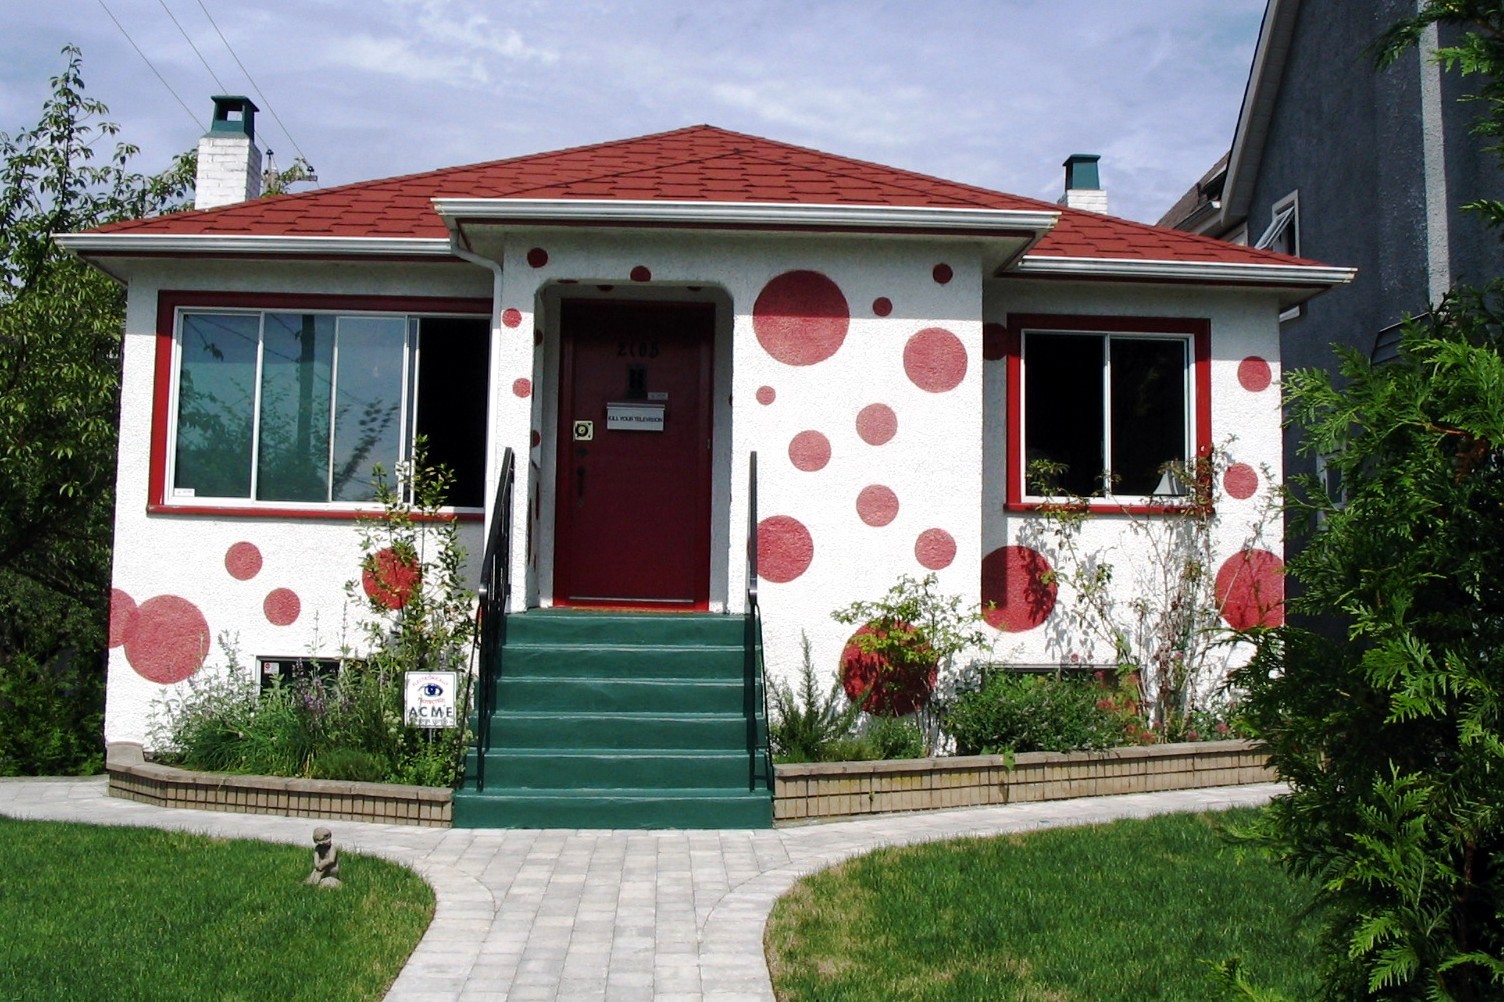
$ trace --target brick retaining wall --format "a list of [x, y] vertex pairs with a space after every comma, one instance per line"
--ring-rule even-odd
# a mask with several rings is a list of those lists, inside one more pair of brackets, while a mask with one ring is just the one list
[[160, 806], [235, 812], [449, 828], [453, 814], [450, 789], [390, 784], [239, 775], [197, 772], [146, 762], [140, 744], [112, 743], [106, 751], [110, 795]]
[[776, 767], [775, 821], [831, 819], [892, 812], [1013, 803], [1270, 782], [1276, 777], [1265, 764], [1265, 755], [1247, 741], [1217, 741], [1133, 747], [1094, 752], [1018, 754], [1009, 769], [1003, 756], [950, 757], [876, 762], [780, 765]]

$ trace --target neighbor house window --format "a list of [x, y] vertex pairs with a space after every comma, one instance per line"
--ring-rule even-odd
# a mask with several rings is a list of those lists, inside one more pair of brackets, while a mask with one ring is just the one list
[[1104, 318], [1047, 316], [1012, 318], [1009, 391], [1009, 501], [1026, 505], [1065, 495], [1131, 504], [1171, 503], [1208, 439], [1207, 362], [1209, 335], [1206, 322], [1176, 318]]
[[176, 505], [364, 505], [376, 500], [372, 469], [379, 465], [390, 475], [397, 463], [410, 455], [415, 436], [427, 439], [430, 459], [448, 466], [456, 476], [448, 501], [456, 508], [483, 506], [489, 324], [484, 317], [298, 309], [235, 309], [195, 307], [177, 309], [174, 319], [171, 419], [165, 458], [165, 503]]
[[[1292, 192], [1274, 204], [1271, 211], [1271, 221], [1255, 245], [1258, 249], [1266, 249], [1293, 256], [1300, 256], [1300, 226], [1298, 193]], [[1299, 305], [1282, 312], [1279, 318], [1281, 322], [1300, 317], [1302, 310]]]

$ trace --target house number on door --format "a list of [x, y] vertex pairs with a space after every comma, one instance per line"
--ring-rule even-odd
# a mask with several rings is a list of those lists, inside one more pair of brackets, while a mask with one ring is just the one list
[[634, 342], [618, 341], [618, 357], [645, 358], [657, 358], [660, 350], [658, 341], [640, 341]]

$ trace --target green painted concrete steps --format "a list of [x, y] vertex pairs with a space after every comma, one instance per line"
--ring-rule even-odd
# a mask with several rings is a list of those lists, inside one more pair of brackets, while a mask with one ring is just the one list
[[485, 762], [485, 789], [475, 789], [476, 751], [467, 760], [467, 782], [454, 796], [454, 822], [457, 827], [758, 828], [772, 825], [771, 790], [754, 768], [744, 678], [743, 617], [712, 614], [639, 614], [549, 610], [510, 615], [491, 720], [482, 723], [491, 739]]

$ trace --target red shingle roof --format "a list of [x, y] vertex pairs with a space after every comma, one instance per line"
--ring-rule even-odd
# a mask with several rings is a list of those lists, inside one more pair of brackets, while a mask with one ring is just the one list
[[430, 203], [433, 198], [494, 198], [647, 200], [964, 208], [1060, 212], [1060, 223], [1030, 251], [1030, 256], [1289, 265], [1299, 259], [973, 186], [712, 127], [701, 125], [647, 136], [245, 202], [222, 207], [105, 225], [91, 232], [145, 235], [230, 235], [445, 238], [448, 231]]

